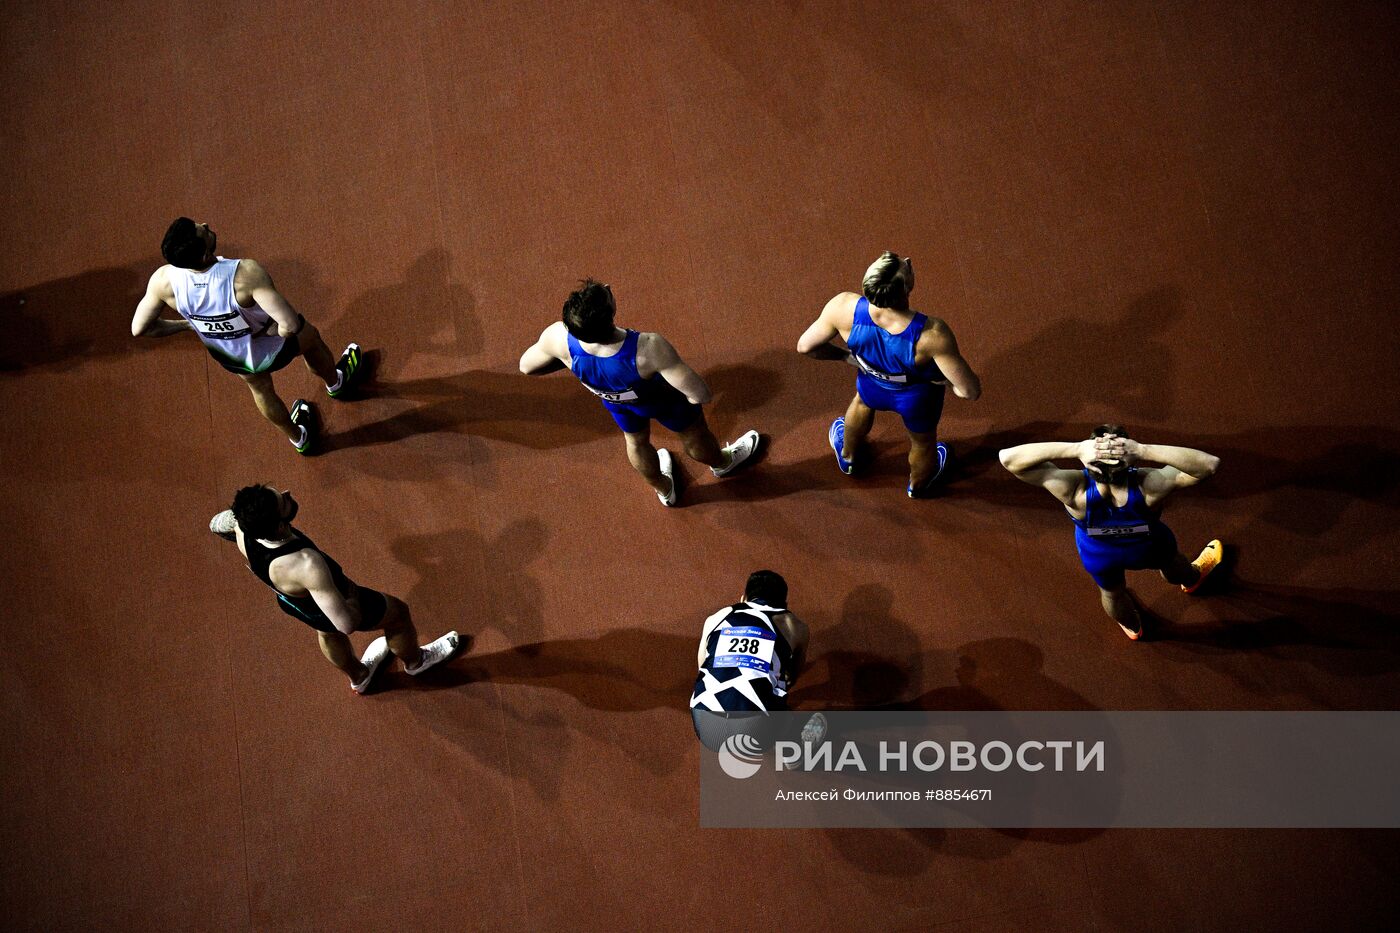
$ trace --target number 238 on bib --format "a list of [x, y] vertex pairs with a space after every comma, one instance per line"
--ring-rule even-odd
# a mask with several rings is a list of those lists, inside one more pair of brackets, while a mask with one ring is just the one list
[[756, 626], [720, 628], [712, 662], [713, 667], [742, 667], [771, 673], [775, 642], [775, 634], [764, 628]]

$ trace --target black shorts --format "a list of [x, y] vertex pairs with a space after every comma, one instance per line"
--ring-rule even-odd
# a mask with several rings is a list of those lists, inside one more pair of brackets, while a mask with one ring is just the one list
[[[718, 752], [725, 740], [734, 735], [742, 734], [752, 736], [764, 750], [771, 748], [782, 736], [777, 722], [763, 711], [732, 711], [718, 712], [692, 707], [692, 721], [697, 737], [707, 749]], [[787, 712], [786, 704], [779, 698], [775, 698], [770, 708], [771, 712], [780, 713]]]
[[[309, 596], [297, 599], [290, 598], [279, 593], [277, 597], [278, 606], [285, 613], [320, 632], [333, 633], [338, 631], [333, 623], [319, 608]], [[379, 628], [387, 611], [387, 602], [384, 593], [362, 586], [357, 588], [356, 598], [361, 612], [361, 619], [357, 631]]]
[[[269, 365], [258, 371], [258, 374], [271, 374], [284, 368], [302, 354], [297, 333], [285, 338], [282, 346]], [[227, 359], [215, 353], [211, 349], [210, 354], [225, 370], [240, 375], [253, 375], [246, 367], [231, 362]]]

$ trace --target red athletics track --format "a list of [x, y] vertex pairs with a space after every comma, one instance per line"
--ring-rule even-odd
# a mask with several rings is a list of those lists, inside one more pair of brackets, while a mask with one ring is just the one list
[[[700, 622], [761, 565], [782, 571], [814, 633], [813, 665], [796, 698], [809, 709], [899, 701], [935, 709], [1392, 709], [1400, 692], [1396, 623], [1397, 467], [1397, 9], [1381, 3], [501, 3], [380, 2], [354, 4], [19, 3], [0, 14], [4, 447], [0, 542], [6, 555], [0, 851], [4, 926], [18, 930], [459, 929], [1345, 929], [1394, 921], [1400, 852], [1394, 832], [699, 831], [696, 745], [685, 709]], [[1079, 436], [1102, 419], [1221, 455], [1222, 473], [1168, 512], [1185, 547], [1218, 535], [1241, 549], [1233, 590], [1195, 602], [1146, 577], [1139, 588], [1153, 612], [1181, 623], [1164, 642], [1131, 645], [1101, 613], [1054, 502], [999, 470], [992, 451], [1012, 441]], [[299, 460], [191, 338], [135, 342], [126, 328], [167, 222], [183, 212], [212, 223], [228, 256], [254, 255], [337, 348], [350, 338], [383, 352], [378, 393], [352, 406], [321, 402], [335, 450]], [[944, 425], [967, 470], [940, 501], [905, 500], [900, 429], [884, 420], [874, 474], [850, 482], [833, 468], [824, 430], [851, 393], [852, 370], [792, 352], [805, 324], [886, 246], [915, 256], [918, 307], [946, 315], [986, 387], [979, 404], [950, 401]], [[626, 466], [621, 441], [593, 400], [566, 376], [520, 377], [515, 360], [586, 273], [613, 283], [623, 323], [666, 333], [716, 388], [711, 423], [727, 438], [756, 425], [772, 442], [757, 469], [719, 485], [693, 468], [685, 508], [665, 513]], [[476, 637], [471, 651], [422, 684], [398, 673], [360, 700], [205, 524], [239, 485], [263, 479], [295, 489], [306, 529], [358, 579], [407, 598], [428, 637], [454, 626]], [[298, 365], [281, 380], [287, 399], [316, 385]], [[749, 867], [753, 883], [713, 887]]]

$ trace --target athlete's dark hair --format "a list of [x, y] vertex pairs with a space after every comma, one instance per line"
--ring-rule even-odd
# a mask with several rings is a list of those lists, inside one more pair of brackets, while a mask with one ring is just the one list
[[864, 295], [870, 303], [878, 307], [904, 310], [908, 309], [908, 284], [905, 280], [903, 260], [896, 253], [886, 250], [869, 268], [862, 283]]
[[747, 580], [744, 595], [746, 601], [762, 603], [773, 608], [786, 608], [788, 589], [787, 583], [781, 575], [771, 570], [759, 570], [752, 573]]
[[563, 306], [562, 318], [570, 334], [580, 341], [592, 343], [603, 343], [610, 342], [614, 333], [614, 310], [608, 287], [588, 277], [580, 283], [580, 287], [570, 293]]
[[194, 221], [187, 217], [182, 216], [173, 221], [168, 228], [162, 242], [161, 250], [163, 258], [170, 264], [181, 268], [198, 269], [202, 267], [206, 251], [206, 244], [198, 235], [197, 227]]
[[238, 524], [246, 536], [257, 538], [268, 538], [275, 534], [282, 521], [277, 496], [269, 486], [260, 484], [244, 487], [236, 492], [231, 508]]
[[[1105, 461], [1093, 460], [1088, 465], [1090, 471], [1097, 479], [1112, 484], [1120, 482], [1127, 474], [1129, 468], [1128, 464], [1121, 460], [1113, 461]], [[1124, 438], [1131, 437], [1123, 426], [1114, 424], [1103, 424], [1094, 428], [1090, 435], [1091, 439], [1109, 436]]]

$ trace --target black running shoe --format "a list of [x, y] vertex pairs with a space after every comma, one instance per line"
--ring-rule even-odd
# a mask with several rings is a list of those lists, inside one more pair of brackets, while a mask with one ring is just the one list
[[305, 399], [296, 399], [290, 411], [290, 418], [294, 426], [304, 427], [303, 441], [299, 444], [293, 441], [293, 445], [299, 454], [310, 455], [316, 439], [317, 429], [315, 411]]

